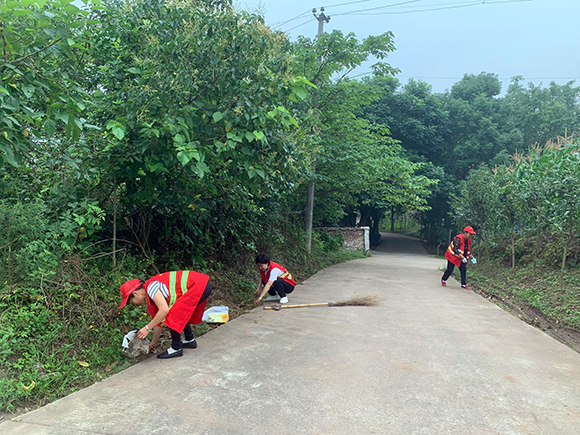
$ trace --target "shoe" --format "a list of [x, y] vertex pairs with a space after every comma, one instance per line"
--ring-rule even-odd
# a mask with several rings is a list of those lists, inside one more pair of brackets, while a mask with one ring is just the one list
[[288, 297], [285, 297], [281, 298], [279, 302], [282, 304], [288, 303], [289, 299], [288, 301]]
[[446, 281], [443, 281], [442, 279], [441, 284], [443, 287], [446, 287]]
[[182, 344], [182, 348], [188, 348], [193, 349], [197, 348], [197, 343], [195, 338], [191, 339], [193, 340], [187, 341], [183, 341]]
[[175, 350], [171, 347], [164, 352], [158, 355], [157, 354], [157, 358], [162, 359], [166, 359], [183, 356], [183, 349]]
[[461, 285], [461, 288], [465, 289], [470, 290], [470, 289], [471, 288], [466, 285]]
[[270, 295], [265, 298], [266, 303], [267, 302], [274, 301], [278, 301], [279, 299], [279, 297], [275, 295]]

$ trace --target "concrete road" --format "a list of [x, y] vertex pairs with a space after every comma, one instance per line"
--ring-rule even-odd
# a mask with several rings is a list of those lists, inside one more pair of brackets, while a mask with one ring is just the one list
[[325, 307], [290, 309], [278, 312], [256, 309], [200, 338], [198, 350], [186, 350], [185, 357], [165, 361], [150, 359], [82, 391], [0, 425], [0, 434], [68, 435], [72, 434], [207, 434], [212, 435], [265, 434], [430, 434], [501, 434], [576, 435], [580, 433], [580, 355], [475, 294], [461, 289], [458, 282], [450, 280], [447, 288], [440, 287], [439, 281], [444, 261], [426, 255], [417, 241], [408, 237], [385, 235], [381, 248], [373, 253], [372, 258], [354, 261], [323, 270], [298, 287], [291, 296], [291, 304], [345, 300], [355, 295], [378, 294], [383, 302], [375, 307]]

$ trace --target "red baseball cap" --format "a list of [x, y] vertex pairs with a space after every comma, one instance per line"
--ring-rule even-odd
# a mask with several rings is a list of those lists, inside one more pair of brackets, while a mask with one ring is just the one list
[[463, 232], [467, 232], [471, 234], [475, 235], [476, 233], [472, 227], [470, 226], [468, 226], [464, 228]]
[[127, 281], [121, 285], [120, 290], [122, 296], [122, 300], [119, 309], [121, 309], [125, 306], [130, 295], [141, 286], [141, 281], [138, 279], [134, 279]]

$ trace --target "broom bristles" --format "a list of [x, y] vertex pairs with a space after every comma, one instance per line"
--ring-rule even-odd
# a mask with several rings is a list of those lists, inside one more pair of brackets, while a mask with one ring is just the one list
[[333, 302], [329, 303], [329, 306], [366, 306], [377, 305], [380, 301], [377, 295], [363, 295], [365, 296], [354, 297], [350, 299], [341, 301]]

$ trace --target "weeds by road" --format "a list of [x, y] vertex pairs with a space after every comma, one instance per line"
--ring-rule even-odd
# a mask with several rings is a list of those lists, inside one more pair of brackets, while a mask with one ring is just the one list
[[580, 352], [580, 271], [571, 268], [564, 276], [564, 285], [560, 286], [560, 272], [556, 270], [543, 271], [541, 275], [533, 272], [532, 266], [526, 266], [514, 269], [496, 264], [482, 264], [468, 270], [468, 280], [473, 289], [485, 297], [498, 304], [530, 324], [542, 330], [575, 350]]

